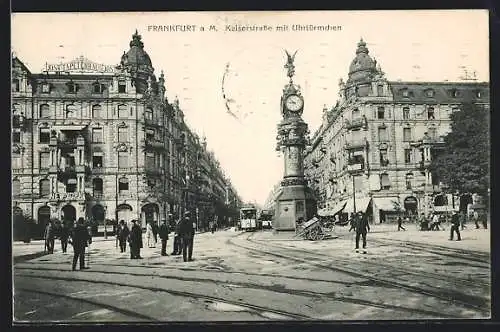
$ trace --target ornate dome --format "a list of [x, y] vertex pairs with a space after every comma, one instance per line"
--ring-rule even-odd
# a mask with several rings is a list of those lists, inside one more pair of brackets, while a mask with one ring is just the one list
[[365, 43], [361, 37], [356, 52], [356, 56], [351, 63], [349, 70], [349, 77], [348, 81], [349, 83], [353, 82], [366, 81], [370, 80], [377, 71], [376, 65], [376, 61], [372, 59], [369, 55], [369, 51]]
[[138, 33], [136, 29], [136, 32], [132, 35], [132, 39], [129, 43], [130, 47], [129, 51], [123, 54], [121, 60], [121, 65], [132, 69], [144, 71], [152, 73], [153, 71], [152, 63], [150, 57], [144, 49], [144, 45], [142, 41], [141, 42], [142, 37]]

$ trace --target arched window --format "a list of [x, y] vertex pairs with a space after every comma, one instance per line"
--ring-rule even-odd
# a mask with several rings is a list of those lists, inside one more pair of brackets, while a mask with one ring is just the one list
[[383, 173], [380, 175], [381, 187], [383, 189], [389, 189], [390, 187], [390, 182], [389, 175], [387, 173]]
[[387, 129], [385, 126], [380, 126], [378, 129], [379, 141], [381, 141], [383, 142], [388, 140]]
[[412, 189], [413, 175], [412, 173], [408, 173], [407, 175], [406, 173], [406, 189]]
[[118, 92], [121, 93], [126, 93], [126, 81], [124, 80], [120, 80], [118, 83]]
[[94, 178], [92, 182], [93, 186], [93, 194], [94, 198], [102, 198], [103, 192], [103, 180], [100, 178]]
[[383, 96], [383, 85], [379, 84], [378, 86], [377, 84], [377, 95], [379, 96]]
[[66, 187], [66, 192], [68, 193], [72, 192], [76, 192], [77, 186], [77, 179], [75, 178], [70, 178], [67, 180]]
[[12, 91], [15, 92], [19, 92], [20, 90], [20, 83], [19, 79], [13, 79], [12, 82]]
[[127, 178], [123, 177], [119, 179], [119, 187], [118, 189], [120, 193], [124, 192], [129, 190], [129, 183]]
[[68, 93], [76, 93], [78, 90], [78, 84], [76, 84], [73, 82], [68, 82], [67, 85]]
[[410, 127], [407, 127], [403, 128], [403, 141], [406, 142], [410, 142], [412, 139], [412, 131]]
[[127, 118], [128, 116], [127, 109], [126, 105], [119, 105], [118, 108], [118, 117], [121, 118]]
[[428, 107], [427, 111], [428, 119], [435, 119], [435, 117], [434, 108], [432, 107]]
[[51, 116], [50, 111], [49, 105], [47, 104], [44, 104], [40, 105], [40, 118], [49, 118]]
[[377, 112], [377, 118], [380, 119], [384, 119], [385, 117], [385, 111], [384, 107], [378, 107]]
[[95, 82], [93, 85], [93, 93], [97, 94], [101, 94], [103, 92], [104, 88], [104, 86], [98, 82]]
[[118, 142], [124, 143], [122, 142], [128, 142], [128, 128], [126, 127], [118, 127]]
[[12, 193], [15, 198], [21, 194], [21, 183], [19, 179], [14, 179], [12, 182]]
[[49, 179], [44, 179], [40, 180], [39, 184], [40, 190], [39, 188], [40, 196], [41, 198], [46, 197], [48, 197], [50, 194], [50, 183]]
[[403, 119], [410, 119], [410, 108], [408, 107], [404, 107], [403, 110]]
[[145, 111], [145, 115], [144, 115], [146, 120], [148, 120], [152, 121], [153, 119], [153, 110], [151, 108], [147, 108]]
[[92, 108], [92, 117], [95, 118], [101, 118], [102, 116], [101, 110], [101, 106], [99, 105], [93, 105]]
[[432, 139], [436, 139], [437, 137], [437, 129], [435, 127], [432, 127], [428, 128], [428, 136]]
[[73, 118], [77, 117], [76, 112], [76, 106], [73, 104], [71, 104], [66, 106], [66, 118]]
[[352, 120], [356, 120], [361, 118], [361, 113], [359, 109], [358, 108], [354, 108], [356, 109], [353, 109], [352, 114]]

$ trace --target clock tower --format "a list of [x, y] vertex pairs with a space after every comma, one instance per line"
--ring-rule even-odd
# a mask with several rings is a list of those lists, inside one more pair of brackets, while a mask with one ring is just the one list
[[288, 59], [285, 67], [288, 72], [289, 82], [284, 87], [280, 106], [283, 119], [278, 125], [277, 145], [276, 150], [281, 152], [284, 157], [284, 177], [281, 183], [280, 192], [276, 199], [276, 205], [275, 218], [273, 222], [273, 228], [278, 231], [296, 230], [296, 221], [300, 219], [307, 221], [315, 215], [317, 210], [316, 201], [304, 177], [303, 153], [307, 143], [308, 126], [301, 117], [304, 109], [304, 100], [300, 90], [300, 86], [294, 84], [292, 78], [295, 72], [295, 67], [293, 63], [296, 52], [292, 55], [285, 51]]

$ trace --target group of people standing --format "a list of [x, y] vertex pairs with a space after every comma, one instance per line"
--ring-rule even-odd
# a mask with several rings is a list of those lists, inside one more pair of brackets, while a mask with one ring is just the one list
[[74, 227], [70, 228], [70, 226], [63, 222], [63, 223], [56, 225], [52, 221], [47, 224], [44, 235], [45, 243], [45, 250], [50, 254], [54, 253], [55, 238], [59, 238], [61, 242], [62, 252], [66, 254], [68, 243], [73, 245], [74, 255], [72, 263], [72, 270], [75, 271], [78, 260], [80, 263], [80, 270], [86, 269], [85, 262], [85, 253], [86, 247], [92, 243], [92, 239], [90, 231], [85, 225], [85, 221], [84, 218], [79, 218]]
[[[174, 238], [173, 251], [170, 255], [179, 255], [182, 253], [184, 262], [192, 260], [193, 245], [196, 225], [190, 220], [190, 212], [186, 211], [183, 218], [177, 221], [174, 230]], [[136, 220], [132, 220], [133, 225], [130, 230], [123, 220], [121, 220], [117, 230], [117, 241], [119, 244], [121, 253], [126, 252], [126, 244], [128, 240], [130, 248], [130, 259], [143, 259], [140, 255], [140, 249], [143, 248], [142, 231]], [[155, 248], [157, 243], [157, 238], [159, 235], [161, 242], [161, 256], [167, 256], [166, 249], [168, 237], [170, 230], [166, 220], [163, 220], [160, 226], [150, 223], [147, 224], [146, 231], [146, 237], [148, 248]], [[168, 218], [172, 218], [171, 213]]]

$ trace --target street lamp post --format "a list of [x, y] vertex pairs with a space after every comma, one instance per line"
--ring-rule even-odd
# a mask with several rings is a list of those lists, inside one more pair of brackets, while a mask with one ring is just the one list
[[356, 204], [355, 191], [356, 193], [355, 186], [355, 175], [353, 172], [352, 176], [352, 180], [353, 194], [353, 213], [356, 214]]

